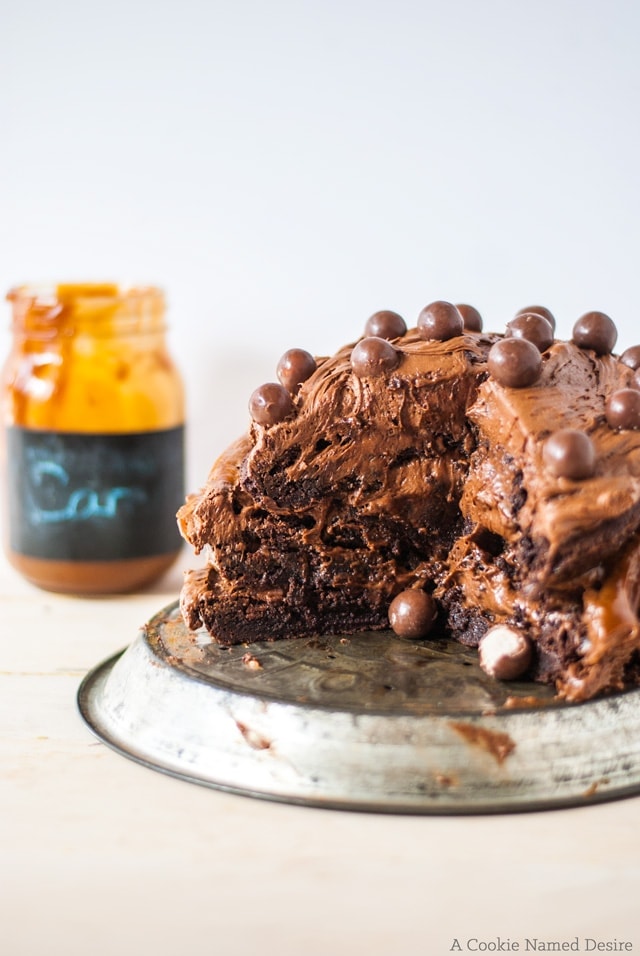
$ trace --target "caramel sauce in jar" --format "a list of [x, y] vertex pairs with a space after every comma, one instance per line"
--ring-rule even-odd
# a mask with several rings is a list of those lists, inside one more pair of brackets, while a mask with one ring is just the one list
[[50, 286], [19, 286], [8, 293], [13, 315], [13, 346], [2, 371], [4, 515], [4, 545], [10, 563], [30, 581], [45, 589], [78, 594], [104, 594], [131, 591], [149, 584], [170, 567], [182, 546], [174, 514], [184, 501], [184, 393], [180, 375], [168, 351], [165, 334], [165, 302], [161, 290], [151, 287], [123, 288], [113, 283], [93, 283]]

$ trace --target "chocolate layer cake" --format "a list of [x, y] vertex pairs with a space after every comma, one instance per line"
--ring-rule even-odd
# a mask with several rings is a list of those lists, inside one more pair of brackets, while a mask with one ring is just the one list
[[571, 342], [555, 340], [553, 316], [540, 306], [523, 310], [500, 335], [483, 333], [480, 316], [473, 308], [436, 301], [422, 311], [416, 328], [408, 330], [397, 313], [376, 313], [367, 323], [364, 336], [332, 357], [315, 359], [297, 348], [284, 355], [277, 369], [280, 382], [263, 385], [251, 396], [251, 429], [217, 460], [201, 493], [190, 496], [178, 515], [182, 535], [207, 559], [207, 567], [187, 573], [180, 601], [189, 628], [205, 627], [220, 644], [389, 628], [413, 638], [448, 636], [480, 648], [481, 666], [498, 678], [526, 677], [555, 684], [560, 695], [576, 701], [640, 682], [640, 361], [640, 346], [614, 357], [616, 327], [603, 313], [589, 313], [576, 323]]

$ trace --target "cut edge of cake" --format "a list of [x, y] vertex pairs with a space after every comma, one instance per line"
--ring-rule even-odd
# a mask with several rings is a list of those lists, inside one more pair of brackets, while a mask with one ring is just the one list
[[[388, 628], [391, 603], [400, 608], [394, 619], [395, 632], [434, 640], [444, 634], [481, 649], [480, 662], [495, 677], [513, 673], [518, 645], [522, 676], [554, 684], [560, 696], [577, 701], [638, 683], [640, 668], [640, 371], [640, 354], [614, 356], [613, 322], [601, 313], [589, 313], [576, 323], [571, 342], [556, 341], [547, 310], [524, 310], [525, 321], [509, 323], [504, 334], [484, 334], [475, 317], [466, 327], [464, 308], [437, 301], [422, 311], [416, 328], [400, 330], [397, 313], [377, 313], [368, 321], [363, 338], [318, 361], [301, 350], [289, 350], [278, 365], [279, 382], [262, 386], [251, 396], [251, 429], [215, 462], [204, 489], [188, 498], [177, 516], [181, 533], [208, 564], [186, 574], [181, 596], [182, 613], [189, 629], [205, 628], [221, 644]], [[424, 591], [436, 612], [416, 630], [415, 591]]]

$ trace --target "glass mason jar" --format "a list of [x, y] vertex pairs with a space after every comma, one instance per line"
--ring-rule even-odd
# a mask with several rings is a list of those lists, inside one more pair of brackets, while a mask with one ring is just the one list
[[165, 342], [165, 303], [162, 291], [151, 287], [130, 288], [94, 283], [45, 287], [20, 286], [7, 294], [13, 310], [13, 346], [1, 374], [5, 496], [4, 540], [9, 562], [30, 581], [46, 589], [77, 594], [115, 593], [135, 590], [161, 575], [174, 561], [182, 545], [174, 516], [184, 499], [184, 397], [181, 379]]

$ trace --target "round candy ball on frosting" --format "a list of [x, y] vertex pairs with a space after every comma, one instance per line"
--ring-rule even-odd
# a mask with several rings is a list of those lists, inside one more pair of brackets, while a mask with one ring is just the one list
[[596, 461], [596, 452], [592, 441], [586, 433], [575, 429], [567, 429], [556, 430], [545, 442], [543, 448], [543, 459], [545, 464], [554, 475], [575, 480], [582, 480], [592, 477], [595, 471]]
[[529, 668], [533, 658], [533, 651], [531, 641], [521, 630], [501, 623], [490, 628], [481, 639], [478, 647], [480, 667], [490, 676], [500, 680], [514, 680], [524, 675]]
[[608, 424], [614, 429], [627, 430], [635, 430], [640, 429], [640, 390], [633, 388], [623, 388], [612, 393], [605, 406], [605, 413]]
[[516, 317], [523, 314], [533, 314], [540, 315], [546, 319], [551, 326], [553, 332], [555, 332], [556, 324], [556, 319], [550, 310], [543, 306], [537, 305], [533, 305], [521, 309], [516, 313]]
[[499, 341], [492, 346], [488, 355], [488, 368], [491, 375], [499, 384], [509, 387], [516, 388], [528, 387], [534, 384], [540, 376], [542, 369], [542, 360], [538, 348], [526, 339], [510, 337]]
[[464, 327], [463, 318], [456, 306], [449, 302], [438, 300], [425, 307], [421, 312], [417, 322], [418, 332], [423, 339], [445, 341], [462, 334]]
[[480, 312], [474, 307], [468, 304], [458, 304], [456, 307], [460, 313], [463, 319], [464, 331], [481, 332], [483, 327], [483, 321]]
[[293, 348], [284, 353], [277, 365], [277, 376], [283, 386], [293, 393], [297, 391], [300, 385], [312, 375], [316, 368], [315, 358], [305, 350], [297, 348]]
[[353, 349], [351, 355], [351, 364], [354, 372], [359, 378], [375, 377], [398, 366], [400, 359], [400, 354], [388, 340], [379, 337], [371, 336], [360, 340]]
[[406, 322], [398, 313], [388, 310], [381, 310], [370, 316], [366, 323], [364, 332], [365, 336], [373, 336], [389, 340], [399, 337], [405, 334], [407, 330]]
[[390, 604], [388, 613], [390, 626], [398, 636], [414, 639], [425, 637], [431, 630], [437, 615], [436, 603], [430, 594], [423, 590], [417, 589], [408, 589], [397, 595]]
[[254, 390], [249, 401], [249, 411], [254, 421], [262, 425], [273, 425], [286, 419], [292, 415], [294, 408], [292, 400], [288, 390], [283, 385], [276, 383], [266, 383]]
[[635, 345], [625, 350], [620, 357], [620, 361], [624, 364], [633, 369], [636, 370], [640, 368], [640, 345]]
[[598, 355], [610, 354], [613, 350], [617, 339], [617, 329], [611, 318], [602, 312], [593, 311], [585, 314], [575, 323], [573, 330], [573, 340], [580, 348], [592, 350]]
[[553, 344], [554, 336], [553, 330], [547, 319], [537, 313], [521, 313], [507, 324], [506, 335], [510, 337], [526, 339], [536, 346], [540, 352], [543, 352]]

